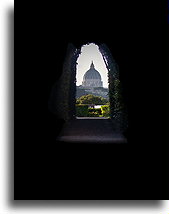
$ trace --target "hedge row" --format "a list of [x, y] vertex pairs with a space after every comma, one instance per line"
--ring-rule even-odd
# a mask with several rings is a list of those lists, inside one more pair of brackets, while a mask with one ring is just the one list
[[81, 117], [87, 117], [88, 115], [88, 105], [86, 104], [76, 104], [76, 116]]
[[118, 130], [120, 131], [124, 131], [126, 130], [128, 126], [127, 111], [126, 106], [123, 99], [122, 94], [122, 87], [119, 74], [119, 67], [115, 61], [112, 55], [110, 50], [107, 46], [106, 44], [103, 44], [99, 46], [99, 49], [103, 57], [106, 62], [106, 66], [107, 66], [109, 72], [108, 73], [109, 92], [110, 108], [110, 116], [116, 125]]
[[108, 105], [104, 105], [102, 106], [101, 107], [101, 112], [103, 117], [110, 117], [110, 106]]
[[88, 104], [76, 104], [76, 116], [81, 117], [100, 117], [98, 116], [109, 117], [110, 115], [110, 110], [109, 105], [104, 105], [97, 109], [88, 107]]

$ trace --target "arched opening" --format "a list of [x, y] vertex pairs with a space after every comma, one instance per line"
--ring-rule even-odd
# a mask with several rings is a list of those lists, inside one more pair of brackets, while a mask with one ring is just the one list
[[108, 71], [102, 55], [99, 50], [99, 46], [94, 43], [89, 43], [82, 46], [81, 45], [80, 54], [77, 60], [76, 73], [76, 118], [79, 119], [82, 117], [85, 117], [89, 119], [92, 119], [96, 117], [100, 119], [105, 119], [110, 117], [109, 91], [108, 86]]
[[[78, 62], [81, 52], [81, 48], [76, 48], [73, 44], [69, 44], [67, 50], [66, 56], [64, 61], [62, 74], [60, 78], [55, 87], [56, 88], [56, 92], [54, 96], [53, 108], [56, 114], [66, 122], [66, 127], [61, 134], [60, 141], [71, 141], [72, 139], [76, 141], [77, 139], [81, 141], [84, 139], [84, 141], [106, 141], [115, 143], [116, 142], [126, 142], [126, 140], [123, 135], [123, 134], [127, 127], [127, 116], [126, 107], [123, 101], [121, 82], [119, 77], [119, 67], [115, 61], [109, 49], [106, 44], [93, 45], [98, 47], [99, 52], [101, 55], [108, 74], [108, 81], [109, 113], [109, 119], [96, 121], [96, 119], [89, 123], [89, 119], [77, 121], [76, 114], [76, 91], [77, 93], [76, 84], [76, 75]], [[102, 78], [96, 83], [96, 79], [93, 83], [97, 86], [103, 86]], [[91, 81], [89, 81], [84, 78], [83, 81], [83, 85], [88, 84], [90, 85]], [[93, 62], [91, 62], [89, 70], [94, 69], [96, 70]]]

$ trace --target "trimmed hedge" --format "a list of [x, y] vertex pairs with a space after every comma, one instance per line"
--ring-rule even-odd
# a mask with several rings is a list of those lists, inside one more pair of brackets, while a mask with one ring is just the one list
[[101, 116], [102, 112], [101, 113], [101, 108], [98, 108], [98, 109], [87, 107], [90, 105], [86, 104], [76, 104], [76, 116], [79, 117], [97, 117]]
[[97, 96], [92, 94], [87, 94], [82, 96], [78, 98], [77, 97], [76, 103], [83, 104], [90, 104], [101, 105], [105, 105], [108, 101], [107, 99], [101, 96]]
[[101, 108], [96, 108], [98, 109], [93, 108], [89, 108], [89, 113], [97, 113], [95, 114], [101, 115]]
[[106, 62], [106, 66], [108, 70], [108, 75], [109, 91], [110, 111], [110, 116], [116, 125], [118, 130], [121, 131], [125, 131], [128, 127], [128, 121], [127, 117], [128, 117], [127, 111], [127, 107], [125, 103], [124, 102], [122, 95], [122, 90], [123, 92], [122, 86], [120, 80], [119, 71], [119, 67], [115, 61], [112, 55], [110, 50], [107, 46], [106, 44], [103, 44], [99, 46], [99, 49], [103, 57]]
[[79, 117], [88, 117], [88, 111], [89, 113], [88, 109], [88, 105], [86, 104], [76, 104], [76, 116]]
[[89, 112], [88, 117], [99, 117], [99, 114], [96, 112]]
[[91, 117], [97, 117], [101, 116], [101, 108], [96, 109], [94, 108], [89, 108], [88, 111], [89, 111], [88, 116]]
[[102, 107], [101, 105], [101, 110], [103, 118], [104, 117], [110, 117], [110, 106], [108, 105], [103, 105]]

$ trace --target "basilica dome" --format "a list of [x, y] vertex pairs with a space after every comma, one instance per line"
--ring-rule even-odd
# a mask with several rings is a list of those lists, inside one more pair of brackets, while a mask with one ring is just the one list
[[85, 79], [100, 79], [101, 81], [101, 76], [99, 72], [94, 68], [94, 66], [93, 61], [92, 63], [89, 70], [85, 73], [84, 78]]
[[90, 66], [90, 69], [84, 74], [83, 79], [82, 86], [87, 87], [102, 87], [103, 84], [101, 80], [101, 76], [99, 72], [95, 69], [93, 62], [92, 62]]

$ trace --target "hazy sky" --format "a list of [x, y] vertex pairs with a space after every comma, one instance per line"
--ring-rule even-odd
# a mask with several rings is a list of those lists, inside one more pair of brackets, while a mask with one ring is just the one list
[[78, 86], [82, 84], [83, 76], [84, 75], [86, 71], [90, 69], [90, 66], [93, 59], [94, 66], [95, 64], [95, 69], [100, 73], [103, 83], [103, 87], [108, 87], [108, 76], [107, 78], [108, 72], [104, 62], [103, 58], [98, 48], [98, 46], [92, 43], [88, 44], [90, 45], [84, 45], [81, 49], [81, 53], [77, 61], [77, 68], [76, 81], [77, 79], [76, 85]]

